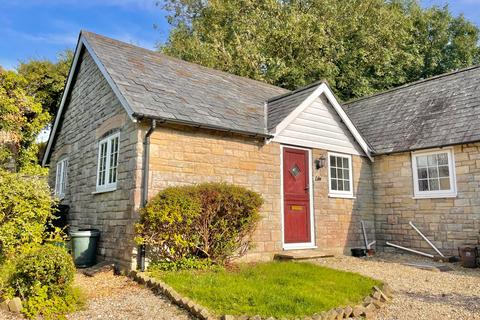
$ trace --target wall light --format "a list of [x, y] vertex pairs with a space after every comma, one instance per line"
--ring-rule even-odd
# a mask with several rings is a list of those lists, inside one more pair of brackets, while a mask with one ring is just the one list
[[317, 170], [324, 167], [325, 165], [326, 160], [325, 156], [322, 155], [320, 158], [316, 159], [315, 160], [315, 166]]

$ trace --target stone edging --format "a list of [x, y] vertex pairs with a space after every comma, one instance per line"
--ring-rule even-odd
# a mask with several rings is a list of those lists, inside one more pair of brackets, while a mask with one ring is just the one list
[[0, 300], [0, 309], [2, 310], [9, 311], [15, 313], [20, 313], [22, 310], [22, 300], [18, 297], [14, 297], [14, 298], [10, 300], [11, 299]]
[[190, 299], [182, 296], [172, 288], [162, 281], [157, 279], [152, 278], [147, 276], [143, 273], [136, 271], [132, 271], [128, 274], [133, 280], [150, 288], [153, 292], [158, 293], [164, 294], [168, 298], [175, 304], [182, 308], [186, 309], [188, 311], [193, 315], [198, 318], [202, 320], [218, 320], [218, 318], [211, 315], [209, 311], [204, 307], [196, 303]]
[[[304, 317], [301, 319], [322, 320], [336, 320], [362, 317], [368, 319], [373, 318], [377, 311], [393, 298], [393, 291], [389, 285], [385, 283], [380, 287], [374, 286], [370, 295], [364, 299], [362, 304], [340, 308], [335, 308], [328, 311], [323, 311], [310, 317]], [[204, 307], [196, 303], [190, 299], [182, 296], [172, 288], [162, 281], [157, 279], [151, 278], [140, 272], [132, 271], [128, 274], [133, 280], [148, 287], [156, 293], [160, 293], [165, 295], [175, 304], [185, 309], [198, 318], [202, 320], [219, 320], [214, 316]], [[226, 320], [275, 320], [274, 317], [263, 318], [259, 315], [253, 316], [239, 316], [225, 315], [220, 318]]]

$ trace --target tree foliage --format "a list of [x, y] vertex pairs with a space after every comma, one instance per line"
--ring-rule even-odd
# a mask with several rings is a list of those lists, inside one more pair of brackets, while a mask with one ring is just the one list
[[35, 98], [42, 105], [43, 109], [51, 115], [52, 119], [55, 117], [61, 98], [66, 80], [68, 76], [69, 69], [73, 59], [73, 51], [69, 50], [66, 50], [58, 54], [58, 59], [55, 63], [49, 60], [32, 60], [20, 63], [19, 67], [17, 68], [18, 74], [24, 77], [26, 81], [25, 89], [27, 93]]
[[418, 2], [410, 0], [347, 0], [343, 1], [333, 0], [314, 1], [310, 0], [169, 0], [163, 5], [169, 12], [168, 20], [173, 28], [166, 43], [160, 46], [160, 50], [169, 55], [239, 75], [248, 77], [291, 89], [299, 87], [320, 79], [326, 79], [340, 97], [344, 100], [369, 94], [408, 82], [471, 65], [479, 60], [479, 29], [462, 16], [454, 17], [447, 7], [423, 9]]
[[20, 64], [16, 71], [5, 71], [0, 67], [0, 167], [7, 168], [14, 171], [40, 171], [39, 167], [37, 166], [41, 144], [36, 143], [36, 139], [41, 130], [47, 128], [54, 117], [60, 102], [64, 86], [73, 57], [73, 53], [70, 49], [60, 53], [57, 63], [46, 60], [31, 60]]
[[46, 127], [50, 120], [50, 115], [46, 111], [42, 109], [42, 104], [33, 97], [27, 93], [26, 89], [28, 82], [24, 77], [13, 71], [5, 71], [0, 68], [0, 167], [7, 168], [14, 171], [27, 170], [37, 163], [37, 156], [38, 146], [35, 142], [36, 137], [42, 129]]

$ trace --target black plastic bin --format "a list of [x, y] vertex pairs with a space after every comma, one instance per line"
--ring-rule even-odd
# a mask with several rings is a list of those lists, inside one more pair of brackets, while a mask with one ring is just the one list
[[352, 248], [351, 250], [352, 256], [357, 257], [362, 257], [366, 256], [366, 250], [362, 248]]

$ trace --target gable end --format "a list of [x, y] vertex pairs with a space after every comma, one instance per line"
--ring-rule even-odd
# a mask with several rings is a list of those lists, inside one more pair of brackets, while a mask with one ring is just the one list
[[80, 34], [77, 44], [73, 61], [70, 69], [65, 87], [62, 96], [61, 102], [51, 130], [44, 155], [42, 161], [42, 166], [46, 166], [48, 164], [52, 149], [55, 142], [56, 134], [62, 119], [67, 102], [68, 102], [67, 98], [72, 88], [76, 72], [81, 62], [81, 54], [86, 50], [93, 60], [103, 76], [115, 94], [120, 103], [123, 107], [132, 121], [136, 122], [136, 120], [133, 116], [133, 112], [131, 107], [121, 93], [111, 77], [97, 56], [85, 37]]

